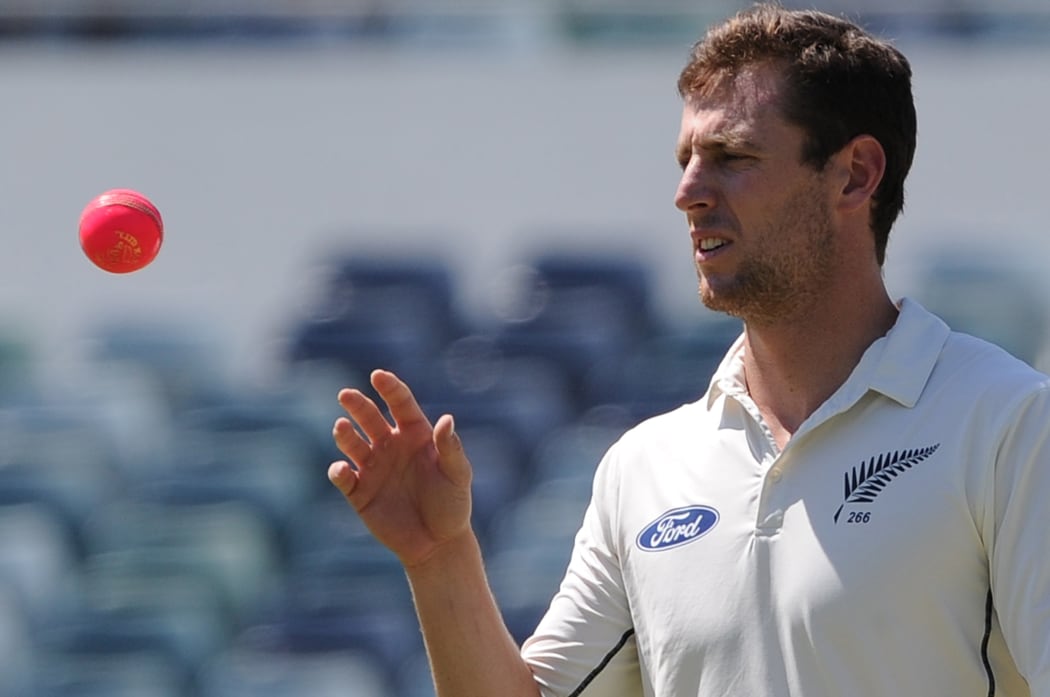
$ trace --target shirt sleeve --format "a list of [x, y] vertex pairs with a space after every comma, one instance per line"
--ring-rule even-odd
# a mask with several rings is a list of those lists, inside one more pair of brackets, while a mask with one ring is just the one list
[[1008, 651], [1021, 675], [1028, 681], [1031, 697], [1050, 697], [1050, 383], [1044, 383], [1041, 389], [1022, 404], [1005, 435], [996, 460], [994, 487], [994, 541], [989, 551], [991, 586], [991, 610], [997, 615]]
[[611, 469], [612, 456], [608, 453], [599, 466], [595, 479], [594, 492], [575, 542], [568, 568], [558, 591], [533, 635], [523, 645], [522, 654], [532, 670], [544, 697], [641, 697], [643, 693], [633, 626], [614, 535], [610, 519], [615, 517], [614, 504], [618, 497]]

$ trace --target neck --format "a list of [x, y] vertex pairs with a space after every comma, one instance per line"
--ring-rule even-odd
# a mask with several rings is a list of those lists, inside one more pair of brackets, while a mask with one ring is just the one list
[[[897, 310], [880, 283], [877, 290], [865, 296], [842, 293], [830, 294], [831, 301], [787, 319], [760, 324], [746, 322], [744, 366], [749, 392], [773, 432], [778, 444], [783, 447], [800, 425], [846, 381], [868, 347], [891, 328], [896, 320]], [[846, 299], [835, 302], [834, 298]]]

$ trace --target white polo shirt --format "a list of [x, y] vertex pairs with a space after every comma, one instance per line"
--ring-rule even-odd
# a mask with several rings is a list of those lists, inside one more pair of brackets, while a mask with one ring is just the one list
[[564, 580], [543, 621], [521, 649], [546, 697], [888, 697], [892, 696], [985, 697], [1050, 696], [1050, 380], [991, 344], [956, 332], [907, 298], [893, 330], [870, 346], [846, 383], [800, 427], [780, 452], [744, 387], [740, 341], [730, 350], [702, 400], [649, 420], [623, 435], [598, 465], [593, 495]]

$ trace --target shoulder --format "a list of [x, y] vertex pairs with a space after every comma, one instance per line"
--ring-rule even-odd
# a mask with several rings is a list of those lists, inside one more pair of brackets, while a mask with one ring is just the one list
[[952, 332], [945, 343], [917, 406], [926, 419], [937, 423], [950, 424], [992, 450], [1022, 424], [1025, 431], [1045, 431], [1050, 425], [1050, 377], [992, 343], [963, 333]]
[[1009, 421], [1020, 405], [1048, 389], [1048, 377], [995, 344], [968, 334], [952, 330], [942, 319], [907, 297], [899, 302], [900, 314], [896, 323], [880, 344], [882, 352], [874, 354], [871, 388], [891, 398], [895, 405], [906, 408], [912, 419], [919, 417], [925, 422], [953, 428], [972, 428], [979, 424], [982, 432], [994, 431]]
[[718, 428], [718, 421], [712, 417], [705, 398], [644, 420], [627, 430], [608, 448], [597, 469], [596, 484], [598, 489], [618, 489], [624, 485], [636, 493], [654, 483], [653, 477], [663, 478], [680, 471], [699, 454]]
[[1023, 400], [1027, 397], [1050, 389], [1050, 377], [992, 343], [964, 333], [952, 332], [945, 343], [940, 357], [930, 378], [930, 387], [964, 396], [969, 395], [999, 401]]

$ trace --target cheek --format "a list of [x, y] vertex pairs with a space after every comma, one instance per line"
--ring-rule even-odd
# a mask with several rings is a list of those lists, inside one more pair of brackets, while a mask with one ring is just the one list
[[725, 217], [736, 221], [745, 235], [749, 229], [765, 227], [777, 218], [781, 210], [788, 204], [788, 198], [781, 187], [774, 186], [760, 175], [746, 173], [724, 177], [720, 188], [721, 194], [719, 209]]
[[740, 223], [745, 238], [762, 238], [763, 243], [783, 243], [790, 239], [802, 239], [810, 234], [809, 228], [825, 207], [814, 191], [809, 186], [798, 186], [786, 190], [784, 186], [777, 186], [770, 182], [759, 180], [740, 184], [737, 188], [729, 190], [727, 195], [728, 207], [736, 216]]

